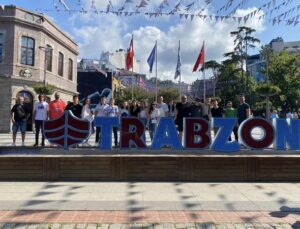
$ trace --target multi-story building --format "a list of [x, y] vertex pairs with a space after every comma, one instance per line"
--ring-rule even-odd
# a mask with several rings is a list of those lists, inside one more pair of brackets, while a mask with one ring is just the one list
[[[78, 46], [76, 42], [60, 29], [44, 15], [35, 13], [15, 6], [5, 6], [0, 8], [0, 96], [1, 100], [0, 107], [0, 132], [9, 132], [11, 125], [9, 118], [11, 108], [15, 103], [15, 99], [20, 95], [25, 96], [25, 101], [32, 112], [33, 107], [33, 103], [37, 100], [37, 96], [33, 89], [34, 85], [39, 82], [43, 83], [47, 83], [57, 86], [57, 91], [61, 93], [61, 98], [66, 101], [71, 100], [73, 94], [77, 92], [77, 74], [76, 67], [78, 51]], [[32, 118], [28, 122], [27, 130], [32, 130]]]
[[[113, 69], [111, 70], [122, 69], [126, 69], [126, 58], [127, 54], [126, 50], [122, 49], [119, 49], [112, 53], [108, 52], [102, 52], [100, 56], [100, 61], [101, 65], [108, 65], [113, 66], [117, 69]], [[133, 71], [137, 73], [140, 73], [140, 61], [135, 59], [135, 56], [133, 59]]]
[[286, 42], [280, 37], [277, 38], [272, 40], [269, 45], [270, 45], [271, 49], [275, 52], [280, 52], [284, 50], [288, 51], [291, 54], [295, 54], [300, 52], [300, 41], [296, 41]]
[[[261, 82], [265, 81], [265, 75], [263, 69], [265, 69], [266, 65], [266, 61], [264, 60], [260, 54], [249, 56], [246, 62], [247, 66], [247, 70], [249, 74], [253, 77], [256, 82]], [[284, 51], [284, 50], [288, 52], [292, 55], [296, 54], [300, 52], [300, 41], [285, 42], [281, 37], [277, 37], [279, 38], [274, 39], [270, 42], [268, 46], [270, 47], [273, 52], [279, 52]]]

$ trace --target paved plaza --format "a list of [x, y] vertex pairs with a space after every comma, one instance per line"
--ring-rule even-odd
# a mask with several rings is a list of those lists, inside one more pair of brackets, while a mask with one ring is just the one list
[[[75, 228], [75, 224], [81, 224], [76, 228], [85, 227], [91, 224], [88, 228], [108, 228], [126, 228], [133, 224], [138, 227], [151, 228], [290, 228], [300, 223], [300, 183], [172, 183], [110, 182], [0, 182], [0, 222], [4, 223], [35, 224], [42, 224], [37, 228]], [[35, 228], [31, 224], [30, 228]]]

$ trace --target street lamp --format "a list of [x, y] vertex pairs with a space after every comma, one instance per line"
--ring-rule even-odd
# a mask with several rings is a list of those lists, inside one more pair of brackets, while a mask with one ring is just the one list
[[48, 52], [52, 52], [53, 50], [54, 49], [50, 46], [45, 46], [47, 47], [41, 46], [39, 46], [39, 49], [44, 52], [45, 52], [44, 65], [44, 77], [43, 82], [44, 86], [46, 86], [46, 82], [47, 66], [47, 56]]

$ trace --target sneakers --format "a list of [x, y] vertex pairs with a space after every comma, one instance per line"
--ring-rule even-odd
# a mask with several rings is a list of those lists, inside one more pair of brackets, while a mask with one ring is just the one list
[[21, 146], [24, 147], [25, 146], [25, 142], [22, 142]]
[[14, 141], [11, 145], [12, 147], [16, 147], [16, 143]]
[[38, 147], [38, 144], [36, 143], [32, 146], [34, 147]]

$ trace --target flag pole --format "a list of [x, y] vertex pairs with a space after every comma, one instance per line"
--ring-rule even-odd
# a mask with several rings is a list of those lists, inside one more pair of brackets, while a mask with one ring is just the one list
[[[204, 93], [203, 91], [204, 95], [203, 93], [204, 101], [205, 103], [206, 98], [206, 85], [205, 70], [205, 58], [206, 57], [204, 57], [203, 68], [203, 78], [204, 80], [203, 85]], [[205, 56], [205, 42], [204, 40], [203, 43], [204, 55]]]
[[[132, 68], [131, 83], [131, 101], [133, 101], [133, 81], [134, 75], [133, 70], [134, 62], [133, 64], [134, 61], [132, 56]], [[133, 33], [132, 35], [132, 51], [133, 49]]]
[[[181, 80], [181, 74], [180, 72], [179, 79], [179, 88], [180, 94], [180, 98], [181, 100], [182, 93]], [[180, 39], [179, 41], [179, 48], [180, 46]]]
[[158, 93], [157, 78], [157, 74], [158, 70], [157, 63], [157, 57], [158, 59], [157, 55], [158, 57], [157, 52], [157, 39], [156, 42], [156, 49], [155, 53], [156, 57], [155, 60], [156, 58], [156, 97], [155, 97], [157, 102], [158, 98]]

